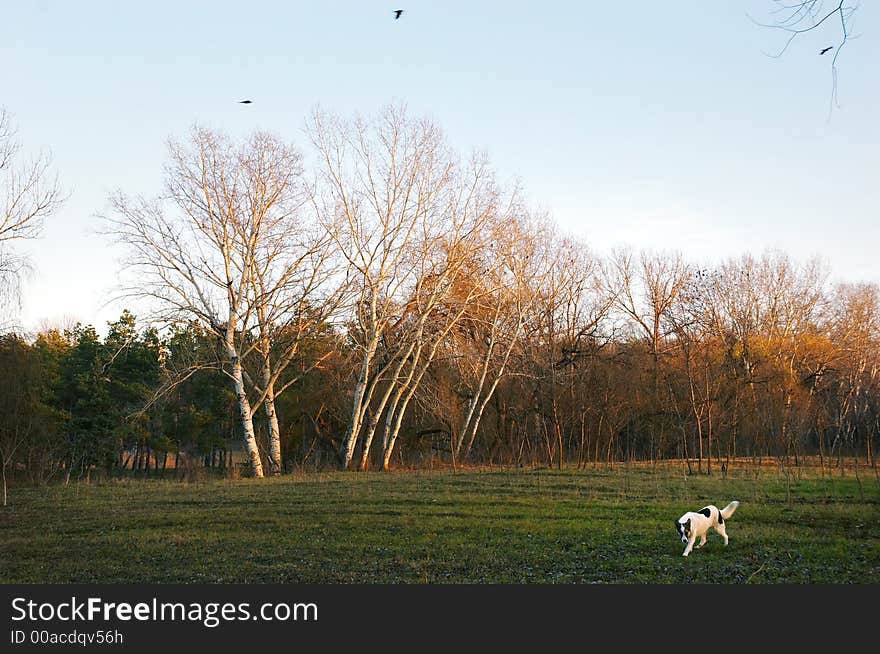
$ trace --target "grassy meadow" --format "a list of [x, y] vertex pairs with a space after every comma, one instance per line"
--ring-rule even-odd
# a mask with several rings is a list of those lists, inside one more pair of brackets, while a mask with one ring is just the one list
[[[728, 474], [685, 476], [680, 465], [621, 465], [574, 469], [298, 473], [273, 479], [201, 480], [190, 482], [132, 479], [39, 488], [13, 487], [10, 506], [0, 509], [0, 583], [381, 583], [404, 584], [500, 583], [733, 584], [880, 584], [880, 483], [871, 469], [823, 476], [810, 469], [785, 474], [777, 467], [732, 466]], [[728, 524], [729, 547], [712, 531], [707, 545], [685, 558], [672, 522], [685, 511], [711, 503], [722, 506], [734, 498], [742, 503]]]

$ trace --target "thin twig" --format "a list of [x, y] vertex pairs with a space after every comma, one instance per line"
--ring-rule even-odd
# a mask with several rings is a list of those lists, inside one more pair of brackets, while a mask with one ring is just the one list
[[751, 582], [752, 578], [760, 572], [763, 568], [766, 563], [766, 559], [758, 569], [753, 572], [749, 577], [746, 582], [747, 584]]

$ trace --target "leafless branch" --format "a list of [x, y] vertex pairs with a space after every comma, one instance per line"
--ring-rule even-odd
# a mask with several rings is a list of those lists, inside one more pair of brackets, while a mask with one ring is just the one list
[[57, 211], [66, 198], [57, 177], [51, 173], [51, 157], [47, 154], [41, 154], [29, 162], [19, 164], [16, 159], [21, 147], [6, 108], [0, 107], [0, 193], [2, 197], [0, 208], [0, 300], [18, 299], [20, 290], [21, 273], [27, 269], [27, 261], [5, 245], [12, 241], [34, 239], [40, 235], [45, 218]]
[[824, 10], [825, 3], [821, 0], [808, 0], [792, 3], [782, 0], [773, 0], [777, 7], [771, 13], [780, 17], [775, 22], [769, 23], [759, 21], [747, 14], [750, 20], [761, 27], [778, 30], [786, 33], [787, 37], [781, 49], [774, 54], [764, 53], [773, 58], [779, 58], [785, 53], [796, 38], [806, 33], [815, 31], [823, 25], [836, 18], [840, 24], [840, 33], [836, 45], [823, 47], [818, 54], [823, 55], [831, 49], [835, 50], [830, 63], [832, 79], [832, 88], [830, 100], [829, 117], [834, 107], [839, 107], [838, 98], [838, 60], [841, 51], [851, 37], [849, 28], [852, 18], [860, 5], [845, 6], [844, 0], [837, 2], [829, 12]]

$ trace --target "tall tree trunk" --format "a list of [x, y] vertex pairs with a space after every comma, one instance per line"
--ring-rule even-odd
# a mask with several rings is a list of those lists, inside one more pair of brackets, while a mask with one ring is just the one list
[[[422, 371], [403, 399], [399, 404], [400, 394], [395, 397], [393, 404], [389, 409], [389, 416], [386, 420], [384, 441], [383, 442], [383, 470], [390, 470], [390, 461], [407, 407], [415, 392], [427, 367], [422, 368]], [[392, 413], [394, 416], [393, 424], [391, 421]]]
[[383, 441], [383, 451], [387, 442], [387, 424], [401, 395], [412, 380], [413, 373], [421, 352], [421, 343], [418, 349], [406, 380], [401, 383], [400, 376], [404, 366], [416, 347], [414, 341], [400, 359], [388, 384], [386, 391], [382, 396], [366, 428], [360, 470], [367, 470], [371, 446], [381, 416], [392, 394], [396, 388], [393, 404], [389, 409], [390, 414], [386, 418], [386, 435]]
[[342, 470], [347, 470], [350, 465], [361, 429], [364, 415], [364, 402], [369, 379], [369, 373], [378, 343], [374, 340], [364, 352], [360, 370], [353, 397], [351, 417], [344, 440], [341, 466]]
[[494, 394], [500, 381], [504, 374], [506, 362], [502, 366], [482, 401], [479, 405], [470, 425], [470, 432], [466, 448], [462, 456], [462, 460], [468, 457], [472, 448], [477, 432], [480, 423], [486, 406]]
[[258, 350], [262, 358], [262, 369], [261, 373], [264, 396], [263, 403], [267, 422], [269, 446], [269, 462], [270, 474], [274, 476], [280, 475], [282, 471], [282, 460], [280, 430], [275, 404], [275, 380], [273, 379], [271, 359], [271, 345], [265, 331], [266, 318], [265, 313], [265, 308], [261, 306], [258, 310], [258, 316], [261, 327], [260, 346]]
[[268, 427], [270, 450], [269, 455], [270, 473], [275, 476], [280, 475], [282, 471], [282, 456], [281, 449], [280, 430], [274, 400], [275, 400], [273, 382], [269, 380], [269, 384], [264, 402], [264, 407], [266, 414]]
[[[402, 423], [403, 418], [409, 403], [434, 357], [441, 339], [438, 339], [419, 367], [421, 361], [423, 345], [420, 341], [414, 352], [412, 346], [410, 349], [412, 364], [405, 380], [400, 384], [388, 409], [385, 423], [383, 441], [383, 470], [390, 470], [390, 460]], [[452, 437], [449, 442], [452, 446]]]
[[475, 413], [480, 401], [480, 397], [487, 377], [491, 360], [495, 350], [496, 338], [497, 319], [501, 309], [499, 304], [494, 316], [486, 352], [483, 358], [480, 371], [480, 375], [477, 381], [476, 388], [474, 389], [461, 424], [459, 430], [458, 440], [453, 447], [453, 454], [454, 458], [458, 458], [465, 438], [471, 431], [471, 425], [473, 421]]
[[249, 460], [252, 472], [256, 478], [264, 478], [263, 468], [254, 429], [252, 412], [246, 389], [241, 362], [231, 340], [232, 336], [228, 333], [226, 345], [232, 368], [231, 374], [238, 405], [239, 415], [243, 432], [243, 438], [247, 456]]

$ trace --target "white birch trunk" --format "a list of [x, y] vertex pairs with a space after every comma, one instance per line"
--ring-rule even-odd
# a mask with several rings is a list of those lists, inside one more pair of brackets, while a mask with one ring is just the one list
[[462, 445], [466, 436], [470, 429], [472, 419], [486, 380], [491, 360], [495, 350], [495, 346], [497, 342], [497, 332], [499, 316], [501, 311], [501, 304], [499, 303], [496, 307], [492, 322], [487, 350], [483, 359], [477, 386], [470, 401], [466, 412], [459, 430], [459, 436], [454, 446], [453, 452], [454, 460], [458, 459], [460, 454]]
[[[383, 439], [383, 470], [389, 470], [391, 458], [407, 407], [421, 381], [434, 359], [441, 343], [464, 312], [460, 312], [434, 343], [416, 375], [416, 366], [420, 359], [422, 350], [421, 342], [416, 353], [407, 382], [400, 387], [386, 416], [385, 431]], [[402, 404], [399, 402], [406, 391]]]
[[262, 382], [264, 391], [264, 409], [267, 421], [269, 445], [269, 460], [270, 474], [274, 476], [280, 475], [282, 470], [282, 462], [280, 438], [280, 429], [275, 406], [275, 392], [274, 381], [269, 357], [270, 347], [268, 343], [264, 342], [262, 348], [261, 355], [263, 359]]
[[[517, 337], [513, 337], [504, 354], [502, 363], [493, 381], [493, 382], [479, 406], [479, 408], [469, 427], [470, 435], [462, 459], [467, 458], [471, 449], [485, 408], [492, 397], [498, 385], [504, 374], [513, 349], [517, 341]], [[464, 433], [459, 437], [464, 438]]]
[[355, 387], [350, 424], [345, 437], [343, 455], [342, 469], [347, 470], [350, 466], [356, 444], [361, 430], [364, 413], [364, 397], [366, 393], [370, 368], [374, 357], [377, 344], [374, 340], [365, 351], [358, 379]]
[[504, 373], [504, 367], [502, 367], [480, 405], [470, 427], [470, 435], [462, 459], [467, 459], [475, 439], [476, 433], [486, 406], [494, 394], [498, 384]]
[[243, 433], [243, 437], [246, 453], [250, 462], [252, 471], [255, 477], [263, 478], [263, 468], [254, 430], [251, 406], [247, 395], [241, 362], [233, 342], [231, 333], [227, 330], [226, 339], [226, 346], [231, 365], [231, 376], [233, 381]]
[[390, 381], [386, 390], [381, 399], [373, 417], [369, 422], [365, 434], [363, 451], [361, 457], [360, 470], [365, 471], [367, 468], [369, 457], [369, 453], [378, 423], [381, 415], [393, 390], [398, 386], [395, 374], [395, 378]]
[[[385, 422], [383, 440], [383, 470], [389, 470], [390, 466], [390, 460], [401, 425], [403, 416], [405, 413], [407, 405], [415, 390], [419, 384], [423, 373], [426, 368], [423, 368], [422, 372], [411, 386], [402, 404], [400, 404], [400, 400], [407, 388], [407, 385], [401, 385], [396, 394], [392, 403], [389, 407]], [[412, 383], [411, 376], [408, 383]]]
[[476, 388], [470, 400], [459, 430], [459, 436], [454, 446], [454, 455], [456, 459], [458, 458], [466, 435], [469, 431], [477, 405], [478, 405], [487, 374], [486, 369], [491, 352], [486, 357], [484, 366]]
[[266, 397], [264, 401], [264, 408], [266, 413], [268, 426], [270, 451], [269, 454], [270, 470], [270, 474], [275, 475], [280, 475], [282, 471], [282, 460], [280, 438], [280, 429], [274, 402], [274, 394], [273, 383], [269, 380], [269, 386]]
[[[406, 395], [401, 404], [398, 404], [399, 396], [395, 398], [394, 407], [394, 416], [393, 423], [387, 420], [385, 428], [386, 432], [384, 439], [385, 443], [383, 450], [383, 470], [390, 470], [390, 461], [407, 407], [421, 378], [421, 374], [418, 380]], [[387, 417], [391, 418], [391, 414]]]
[[[393, 407], [412, 379], [413, 368], [410, 369], [410, 373], [404, 383], [399, 382], [401, 372], [408, 359], [411, 355], [415, 346], [415, 341], [401, 357], [385, 392], [376, 408], [374, 417], [369, 422], [365, 436], [365, 441], [361, 464], [361, 470], [366, 470], [369, 456], [369, 451], [381, 416], [393, 391], [397, 388], [394, 403], [388, 410], [393, 412]], [[420, 357], [421, 344], [414, 356], [413, 367]]]

